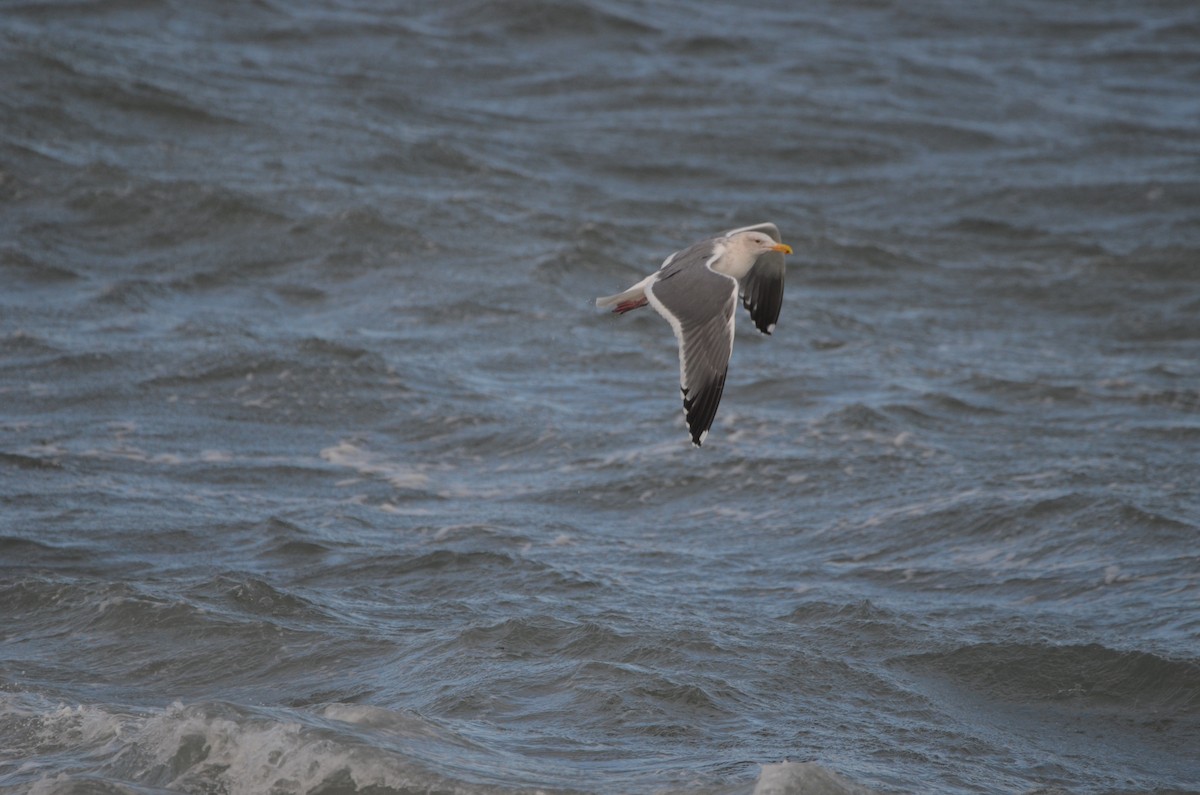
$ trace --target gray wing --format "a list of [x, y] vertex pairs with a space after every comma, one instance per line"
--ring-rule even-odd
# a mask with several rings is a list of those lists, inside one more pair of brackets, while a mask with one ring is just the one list
[[[739, 284], [739, 292], [743, 305], [749, 312], [752, 320], [759, 331], [768, 335], [773, 332], [781, 310], [786, 266], [783, 253], [769, 252], [760, 256]], [[732, 230], [726, 234], [751, 231], [763, 232], [778, 242], [782, 242], [778, 228], [772, 222]]]
[[693, 444], [700, 447], [711, 426], [721, 398], [734, 338], [734, 312], [736, 305], [736, 279], [714, 272], [705, 266], [712, 253], [711, 243], [705, 242], [680, 252], [667, 263], [645, 290], [648, 301], [671, 325], [679, 342], [680, 380], [685, 415]]

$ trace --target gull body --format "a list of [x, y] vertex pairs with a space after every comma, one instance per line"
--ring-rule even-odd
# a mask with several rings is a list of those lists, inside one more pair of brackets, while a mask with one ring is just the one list
[[732, 230], [720, 236], [702, 240], [667, 257], [658, 270], [622, 292], [596, 299], [597, 307], [611, 307], [618, 315], [649, 304], [669, 322], [679, 343], [680, 381], [685, 416], [693, 444], [700, 447], [709, 432], [722, 394], [733, 344], [735, 310], [739, 295], [758, 329], [767, 335], [773, 332], [781, 306], [785, 268], [783, 255], [792, 253], [791, 247], [781, 242], [778, 228], [772, 222]]

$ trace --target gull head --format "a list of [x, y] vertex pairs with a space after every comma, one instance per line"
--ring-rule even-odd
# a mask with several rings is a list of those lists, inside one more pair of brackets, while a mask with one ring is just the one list
[[761, 255], [773, 252], [790, 255], [793, 251], [789, 245], [777, 242], [767, 234], [757, 231], [736, 233], [726, 238], [724, 242], [726, 249], [720, 264], [714, 268], [741, 280]]

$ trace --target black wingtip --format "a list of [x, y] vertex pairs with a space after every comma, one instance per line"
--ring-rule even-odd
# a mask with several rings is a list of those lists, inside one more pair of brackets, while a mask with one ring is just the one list
[[686, 421], [691, 437], [693, 446], [700, 447], [705, 439], [713, 423], [721, 398], [725, 381], [725, 372], [719, 377], [697, 392], [693, 397], [688, 398], [688, 390], [683, 390], [683, 404]]

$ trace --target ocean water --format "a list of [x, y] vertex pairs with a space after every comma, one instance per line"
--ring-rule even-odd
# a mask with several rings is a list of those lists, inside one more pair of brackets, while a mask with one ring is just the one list
[[[0, 786], [3, 793], [886, 793], [1200, 793], [1200, 8], [1193, 2], [700, 2], [629, 0], [492, 0], [392, 3], [375, 0], [8, 0], [0, 4]], [[668, 324], [647, 309], [618, 318], [590, 304], [646, 275], [670, 252], [724, 229], [771, 220], [795, 249], [777, 331], [760, 337], [743, 315], [717, 423], [702, 449], [691, 448], [680, 411], [675, 343]]]

